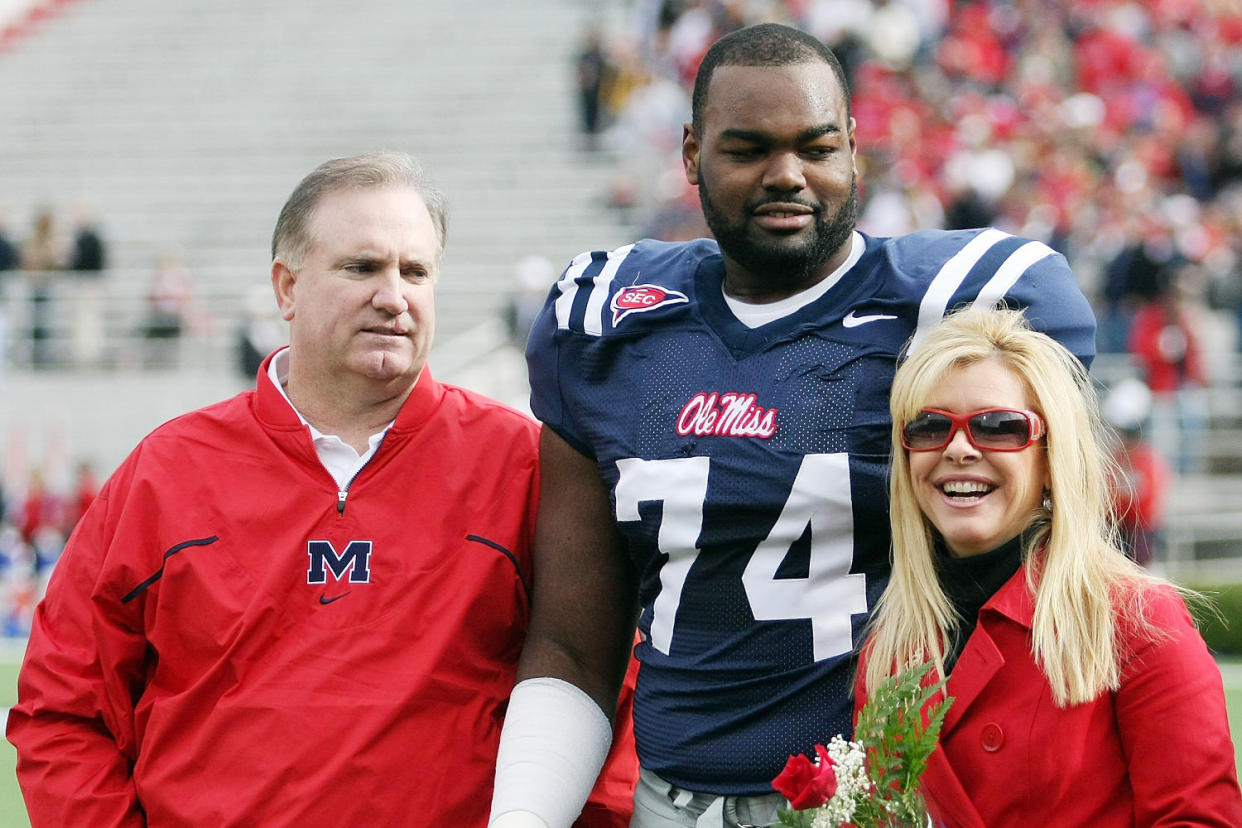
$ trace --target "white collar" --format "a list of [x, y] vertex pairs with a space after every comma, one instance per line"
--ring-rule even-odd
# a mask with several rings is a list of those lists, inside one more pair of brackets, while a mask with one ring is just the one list
[[288, 381], [290, 349], [286, 346], [273, 356], [268, 369], [268, 377], [297, 416], [300, 422], [309, 429], [319, 460], [334, 478], [340, 490], [344, 490], [352, 479], [373, 455], [392, 423], [368, 438], [368, 450], [361, 455], [350, 445], [336, 435], [323, 433], [309, 423], [288, 397], [284, 384]]
[[[751, 303], [723, 294], [726, 304], [738, 320], [747, 327], [753, 329], [790, 315], [821, 297], [840, 281], [861, 257], [865, 249], [865, 243], [860, 234], [855, 230], [851, 235], [851, 249], [848, 257], [839, 267], [819, 282], [804, 290], [778, 301], [769, 303]], [[722, 280], [721, 286], [722, 294], [724, 290]]]

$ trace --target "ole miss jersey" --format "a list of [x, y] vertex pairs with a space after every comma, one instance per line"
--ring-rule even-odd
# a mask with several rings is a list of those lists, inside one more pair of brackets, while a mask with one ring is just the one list
[[715, 241], [669, 243], [650, 241], [576, 257], [554, 287], [530, 337], [528, 352], [534, 413], [580, 451], [595, 458], [611, 494], [615, 518], [641, 575], [640, 670], [633, 709], [641, 765], [680, 788], [723, 794], [764, 794], [789, 757], [851, 730], [852, 653], [888, 577], [890, 533], [886, 509], [890, 434], [888, 394], [898, 354], [913, 335], [916, 342], [950, 310], [968, 304], [1026, 306], [1031, 324], [1054, 335], [1087, 364], [1094, 354], [1094, 317], [1063, 257], [1045, 245], [992, 230], [922, 232], [890, 240], [857, 235], [862, 257], [824, 295], [786, 317], [749, 330], [728, 309], [722, 291], [723, 261]]

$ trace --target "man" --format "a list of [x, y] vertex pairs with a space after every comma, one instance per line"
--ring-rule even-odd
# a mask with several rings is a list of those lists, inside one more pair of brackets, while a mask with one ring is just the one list
[[80, 366], [90, 366], [98, 363], [104, 346], [104, 321], [103, 308], [104, 276], [107, 263], [107, 248], [89, 203], [83, 202], [75, 206], [74, 215], [75, 228], [67, 268], [77, 277], [70, 295], [71, 333], [71, 351], [73, 364]]
[[[272, 284], [291, 342], [260, 367], [255, 390], [167, 423], [146, 438], [108, 481], [74, 533], [38, 609], [6, 734], [19, 750], [18, 774], [34, 826], [379, 826], [482, 825], [487, 814], [498, 737], [529, 612], [530, 554], [537, 489], [536, 426], [522, 415], [461, 389], [438, 384], [426, 364], [434, 329], [434, 292], [447, 230], [444, 201], [405, 154], [374, 154], [326, 162], [300, 182], [283, 209], [273, 236]], [[614, 774], [590, 824], [615, 826], [624, 819], [625, 779]]]
[[553, 290], [528, 344], [533, 410], [543, 422], [535, 609], [500, 749], [492, 825], [562, 827], [589, 786], [585, 780], [542, 770], [602, 756], [603, 739], [556, 727], [557, 711], [581, 707], [605, 723], [620, 679], [636, 605], [641, 607], [634, 722], [641, 772], [633, 826], [773, 825], [784, 802], [769, 785], [789, 757], [851, 730], [852, 651], [889, 574], [885, 471], [890, 447], [887, 396], [898, 354], [913, 336], [914, 345], [953, 306], [1003, 302], [1028, 307], [1031, 319], [1088, 362], [1094, 353], [1094, 319], [1063, 258], [1044, 245], [991, 230], [921, 232], [894, 240], [868, 237], [854, 230], [857, 205], [854, 126], [843, 72], [829, 49], [798, 30], [771, 24], [741, 30], [716, 42], [700, 65], [683, 142], [684, 165], [715, 239], [673, 244], [648, 241], [575, 258]]

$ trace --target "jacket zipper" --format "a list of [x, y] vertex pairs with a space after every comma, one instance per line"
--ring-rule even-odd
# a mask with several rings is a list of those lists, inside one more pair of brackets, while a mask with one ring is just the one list
[[363, 466], [359, 468], [346, 484], [344, 488], [338, 491], [337, 510], [339, 516], [343, 516], [345, 511], [347, 497], [350, 489], [357, 478], [374, 460], [379, 453], [383, 446], [387, 436], [387, 430], [371, 456]]

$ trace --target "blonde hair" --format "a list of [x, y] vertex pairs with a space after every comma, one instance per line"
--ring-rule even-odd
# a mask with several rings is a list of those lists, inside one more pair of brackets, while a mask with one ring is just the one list
[[902, 424], [913, 417], [949, 370], [996, 358], [1021, 380], [1048, 429], [1044, 444], [1026, 450], [1046, 450], [1051, 508], [1040, 507], [1024, 535], [1023, 557], [1028, 584], [1035, 594], [1032, 646], [1034, 659], [1049, 681], [1058, 707], [1082, 703], [1119, 686], [1121, 663], [1126, 654], [1119, 652], [1117, 628], [1125, 620], [1145, 626], [1140, 599], [1147, 585], [1158, 582], [1122, 553], [1111, 518], [1108, 469], [1112, 434], [1100, 416], [1091, 379], [1079, 361], [1054, 339], [1031, 329], [1021, 311], [1001, 310], [966, 310], [947, 317], [897, 369], [890, 398], [894, 450], [889, 481], [894, 571], [874, 616], [865, 683], [870, 691], [897, 666], [933, 660], [944, 677], [944, 644], [961, 624], [939, 582], [934, 562], [933, 527], [920, 510], [910, 478], [907, 454], [899, 442]]

